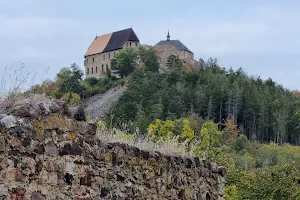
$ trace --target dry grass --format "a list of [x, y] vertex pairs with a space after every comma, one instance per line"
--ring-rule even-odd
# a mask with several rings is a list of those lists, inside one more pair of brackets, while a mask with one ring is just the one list
[[[3, 69], [5, 70], [1, 70], [0, 81], [0, 112], [10, 108], [17, 102], [25, 99], [26, 98], [31, 98], [31, 99], [36, 101], [45, 99], [45, 95], [38, 95], [31, 93], [29, 93], [25, 94], [24, 92], [29, 88], [34, 85], [34, 80], [35, 82], [36, 76], [32, 69], [32, 71], [28, 71], [25, 67], [23, 63], [19, 66], [13, 66], [15, 65], [7, 66]], [[47, 68], [45, 72], [45, 76], [48, 72], [49, 68]]]
[[8, 66], [7, 65], [3, 71], [1, 71], [0, 82], [0, 111], [11, 107], [14, 103], [22, 98], [21, 92], [34, 80], [34, 76], [31, 77], [32, 73], [28, 72], [23, 65], [16, 67], [14, 65]]
[[115, 143], [117, 142], [126, 144], [137, 147], [144, 150], [151, 151], [158, 151], [164, 154], [170, 155], [185, 156], [190, 156], [189, 152], [187, 151], [186, 150], [186, 145], [183, 143], [179, 143], [177, 138], [173, 138], [166, 141], [160, 141], [155, 143], [150, 140], [148, 136], [144, 136], [138, 133], [138, 132], [134, 134], [129, 134], [128, 132], [119, 130], [114, 128], [110, 130], [105, 127], [101, 127], [103, 128], [98, 128], [96, 136], [97, 136], [97, 138], [103, 142], [108, 143]]

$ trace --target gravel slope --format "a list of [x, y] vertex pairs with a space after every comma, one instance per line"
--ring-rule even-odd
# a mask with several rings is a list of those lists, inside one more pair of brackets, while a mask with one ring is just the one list
[[91, 118], [94, 122], [105, 119], [104, 118], [106, 113], [113, 104], [119, 100], [119, 99], [123, 94], [126, 91], [127, 87], [125, 86], [117, 86], [115, 87], [110, 89], [106, 92], [102, 94], [98, 94], [94, 96], [89, 98], [85, 101], [83, 106], [86, 116]]

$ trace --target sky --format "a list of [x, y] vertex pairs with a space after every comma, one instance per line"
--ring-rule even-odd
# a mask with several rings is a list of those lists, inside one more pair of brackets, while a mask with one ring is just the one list
[[300, 37], [300, 0], [253, 0], [249, 1], [237, 0], [186, 0], [182, 1], [168, 0], [116, 0], [112, 1], [96, 0], [6, 0], [0, 0], [0, 80], [4, 76], [6, 66], [12, 66], [16, 69], [21, 68], [30, 72], [33, 82], [38, 83], [46, 79], [53, 79], [59, 70], [63, 67], [68, 67], [75, 62], [83, 69], [84, 54], [95, 36], [132, 27], [140, 40], [141, 44], [154, 45], [160, 41], [166, 39], [167, 31], [170, 30], [171, 39], [178, 39], [192, 51], [196, 60], [201, 58], [205, 60], [211, 57], [217, 58], [222, 67], [237, 69], [241, 67], [250, 75], [259, 76], [264, 79], [270, 78], [287, 88], [294, 90], [300, 89]]

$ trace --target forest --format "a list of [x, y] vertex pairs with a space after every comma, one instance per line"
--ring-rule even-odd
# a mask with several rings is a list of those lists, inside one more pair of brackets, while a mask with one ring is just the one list
[[[157, 144], [171, 144], [175, 150], [183, 149], [185, 155], [195, 155], [214, 162], [227, 168], [225, 192], [225, 196], [227, 200], [262, 199], [300, 199], [300, 135], [300, 101], [298, 92], [289, 90], [276, 83], [270, 78], [266, 80], [248, 75], [241, 69], [236, 70], [223, 68], [218, 64], [217, 59], [200, 60], [198, 69], [194, 70], [176, 57], [172, 56], [168, 59], [167, 70], [163, 73], [159, 73], [158, 58], [151, 49], [143, 47], [137, 50], [128, 48], [121, 51], [112, 63], [112, 69], [123, 78], [117, 78], [109, 74], [106, 78], [99, 79], [95, 78], [83, 79], [83, 73], [75, 63], [69, 68], [63, 68], [57, 75], [56, 79], [44, 81], [41, 85], [35, 85], [28, 91], [36, 93], [45, 93], [50, 96], [66, 100], [72, 106], [80, 106], [85, 99], [98, 93], [102, 93], [118, 84], [126, 84], [128, 89], [107, 114], [106, 120], [97, 123], [98, 127], [110, 130], [118, 130], [116, 136], [126, 143], [129, 139], [133, 144], [142, 138], [146, 143]], [[164, 153], [168, 153], [170, 149], [166, 149]], [[135, 65], [139, 59], [139, 65]]]
[[211, 120], [218, 124], [220, 130], [224, 127], [225, 119], [231, 119], [249, 139], [253, 139], [265, 143], [272, 141], [275, 143], [289, 143], [298, 145], [300, 141], [300, 101], [295, 92], [290, 91], [282, 86], [275, 83], [272, 79], [262, 80], [261, 78], [248, 76], [241, 68], [237, 70], [221, 68], [218, 64], [216, 59], [210, 59], [206, 62], [201, 60], [200, 68], [196, 70], [190, 70], [183, 67], [183, 64], [175, 60], [171, 68], [168, 72], [163, 74], [155, 72], [143, 70], [136, 70], [132, 75], [129, 85], [128, 90], [119, 102], [111, 111], [117, 116], [122, 116], [121, 120], [125, 122], [132, 121], [144, 132], [148, 124], [157, 118], [164, 120], [185, 117], [190, 114], [194, 113], [206, 120]]

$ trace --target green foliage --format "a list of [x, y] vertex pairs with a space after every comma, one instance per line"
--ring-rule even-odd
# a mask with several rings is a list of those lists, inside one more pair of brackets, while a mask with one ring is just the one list
[[243, 134], [242, 134], [236, 138], [234, 142], [233, 141], [234, 150], [238, 152], [243, 150], [247, 147], [248, 143], [248, 138]]
[[134, 48], [129, 47], [121, 50], [116, 56], [115, 60], [115, 64], [112, 65], [112, 70], [115, 70], [116, 74], [117, 74], [122, 78], [127, 76], [134, 71], [135, 67], [136, 67], [137, 63], [138, 54], [136, 49]]
[[101, 129], [105, 129], [106, 127], [106, 126], [105, 122], [101, 121], [99, 121], [96, 123], [99, 128]]
[[206, 121], [202, 126], [200, 133], [200, 141], [199, 146], [193, 146], [193, 147], [191, 151], [196, 154], [200, 155], [202, 157], [207, 159], [211, 159], [215, 157], [220, 151], [220, 144], [221, 134], [222, 134], [218, 129], [217, 124], [214, 123], [210, 121]]
[[83, 87], [80, 83], [82, 80], [83, 76], [83, 72], [76, 63], [73, 63], [70, 68], [62, 68], [61, 70], [57, 75], [57, 79], [60, 84], [60, 86], [56, 97], [59, 98], [65, 94], [68, 93], [75, 93], [81, 95], [82, 95]]
[[266, 170], [257, 169], [246, 173], [241, 172], [238, 184], [238, 199], [262, 199], [277, 200], [296, 199], [300, 198], [300, 187], [299, 183], [300, 177], [300, 172], [298, 168], [294, 166], [289, 164], [285, 164], [285, 165], [273, 167]]
[[90, 78], [85, 79], [85, 82], [91, 86], [94, 86], [98, 84], [99, 83], [99, 79], [98, 79], [94, 77], [90, 77]]
[[[159, 74], [150, 70], [142, 69], [136, 70], [130, 79], [128, 89], [118, 103], [112, 108], [111, 113], [117, 116], [124, 115], [122, 119], [124, 122], [137, 120], [138, 105], [142, 106], [145, 119], [152, 121], [158, 118], [162, 120], [173, 120], [187, 117], [191, 111], [203, 119], [211, 120], [218, 124], [220, 130], [224, 128], [227, 122], [223, 125], [224, 119], [228, 119], [232, 120], [232, 129], [224, 134], [224, 144], [232, 147], [234, 139], [241, 131], [250, 139], [256, 139], [262, 142], [268, 142], [272, 141], [276, 143], [285, 142], [289, 142], [295, 144], [300, 144], [300, 139], [299, 118], [297, 113], [300, 109], [300, 101], [298, 97], [293, 96], [293, 93], [283, 88], [275, 83], [270, 79], [264, 81], [259, 78], [250, 77], [245, 74], [242, 69], [234, 70], [221, 68], [218, 64], [216, 59], [210, 59], [206, 62], [202, 61], [200, 63], [201, 68], [194, 70], [185, 70], [181, 61], [173, 56], [169, 58], [169, 68], [165, 73]], [[137, 123], [141, 125], [140, 130], [144, 129], [144, 123]]]
[[149, 71], [156, 72], [158, 72], [159, 66], [158, 57], [156, 53], [152, 48], [144, 46], [139, 46], [138, 51], [138, 56], [141, 62], [145, 65], [145, 69]]
[[225, 196], [226, 200], [238, 200], [237, 189], [238, 188], [234, 185], [229, 185], [231, 186], [226, 186], [225, 189]]

